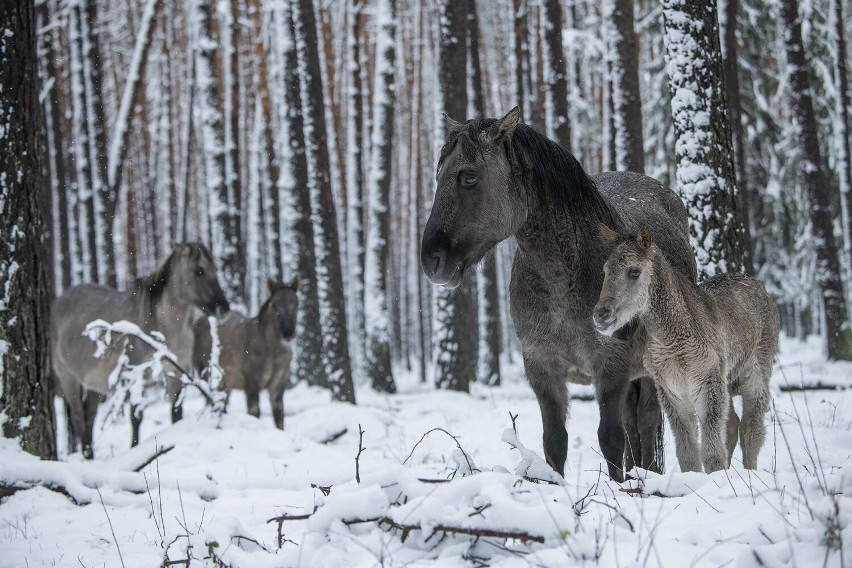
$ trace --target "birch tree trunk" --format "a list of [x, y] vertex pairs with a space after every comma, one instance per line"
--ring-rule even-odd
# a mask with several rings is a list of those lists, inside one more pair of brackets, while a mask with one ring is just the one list
[[665, 30], [666, 62], [672, 99], [672, 111], [676, 134], [677, 186], [689, 212], [691, 242], [697, 256], [699, 279], [727, 272], [742, 271], [743, 231], [740, 222], [730, 129], [726, 112], [727, 107], [715, 0], [662, 0]]
[[302, 107], [305, 123], [305, 149], [310, 158], [308, 171], [309, 176], [307, 189], [311, 192], [312, 210], [317, 221], [314, 226], [323, 337], [323, 356], [329, 383], [335, 400], [355, 402], [348, 337], [336, 210], [331, 184], [329, 155], [324, 105], [316, 21], [312, 0], [291, 0], [301, 81]]
[[833, 359], [852, 360], [852, 331], [849, 326], [847, 305], [845, 300], [841, 277], [838, 247], [834, 236], [831, 212], [831, 196], [823, 167], [811, 92], [811, 81], [802, 38], [801, 21], [797, 0], [782, 0], [780, 5], [787, 59], [790, 70], [789, 87], [793, 105], [794, 119], [802, 154], [800, 166], [800, 176], [810, 203], [811, 232], [817, 257], [816, 279], [819, 285], [824, 314], [824, 332], [828, 358]]
[[0, 148], [0, 228], [0, 381], [0, 413], [3, 417], [3, 436], [20, 437], [22, 448], [44, 459], [56, 459], [53, 405], [49, 378], [47, 341], [49, 320], [47, 286], [45, 270], [46, 254], [41, 237], [44, 230], [41, 213], [45, 192], [49, 191], [43, 176], [44, 126], [39, 100], [35, 7], [32, 0], [4, 3], [0, 7]]
[[377, 58], [374, 103], [375, 107], [368, 189], [369, 193], [369, 235], [366, 256], [365, 288], [366, 344], [366, 370], [374, 390], [391, 393], [396, 391], [391, 364], [390, 344], [391, 334], [388, 303], [390, 295], [389, 283], [390, 225], [390, 188], [392, 176], [392, 149], [394, 134], [394, 110], [396, 66], [396, 52], [395, 48], [397, 20], [395, 0], [379, 0], [377, 4]]

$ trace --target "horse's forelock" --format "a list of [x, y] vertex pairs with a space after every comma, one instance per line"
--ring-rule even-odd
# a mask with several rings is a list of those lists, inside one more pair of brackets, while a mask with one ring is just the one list
[[440, 152], [437, 167], [437, 171], [439, 171], [447, 157], [456, 145], [460, 145], [461, 152], [459, 158], [466, 162], [473, 162], [482, 154], [484, 142], [482, 134], [489, 133], [492, 128], [498, 121], [493, 118], [469, 119], [459, 128], [448, 132], [446, 138], [445, 143]]

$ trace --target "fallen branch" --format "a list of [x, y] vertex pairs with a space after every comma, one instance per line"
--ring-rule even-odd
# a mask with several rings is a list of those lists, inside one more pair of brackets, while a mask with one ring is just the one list
[[156, 453], [147, 459], [142, 463], [133, 469], [132, 471], [137, 472], [141, 472], [146, 466], [155, 461], [155, 460], [173, 450], [175, 446], [171, 445], [172, 446], [160, 447]]
[[71, 500], [74, 504], [79, 505], [88, 504], [88, 502], [80, 502], [63, 487], [52, 483], [24, 482], [18, 482], [20, 485], [12, 485], [0, 484], [0, 499], [13, 495], [19, 491], [27, 490], [36, 487], [41, 487], [56, 492], [65, 496]]
[[325, 445], [330, 444], [334, 442], [342, 437], [348, 433], [348, 428], [344, 428], [340, 431], [335, 433], [324, 439], [319, 442]]

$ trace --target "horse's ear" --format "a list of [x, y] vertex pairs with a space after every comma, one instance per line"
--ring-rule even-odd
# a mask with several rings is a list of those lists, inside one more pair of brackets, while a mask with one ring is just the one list
[[499, 143], [510, 140], [516, 128], [520, 121], [521, 116], [519, 107], [516, 106], [512, 109], [496, 123], [496, 129], [495, 142]]
[[605, 249], [610, 250], [614, 248], [617, 242], [618, 236], [610, 227], [602, 223], [598, 223], [597, 230], [598, 239]]
[[174, 253], [183, 253], [187, 251], [188, 249], [188, 245], [176, 241], [172, 241], [171, 243], [172, 247]]
[[295, 290], [298, 290], [300, 283], [300, 275], [296, 274], [291, 282], [290, 287]]
[[650, 230], [644, 225], [639, 231], [636, 238], [636, 242], [643, 251], [647, 251], [651, 248], [652, 240]]
[[445, 133], [448, 133], [459, 130], [463, 127], [463, 124], [451, 118], [446, 112], [442, 113], [444, 124]]
[[277, 282], [272, 278], [268, 278], [267, 281], [267, 287], [269, 292], [272, 293], [277, 289]]

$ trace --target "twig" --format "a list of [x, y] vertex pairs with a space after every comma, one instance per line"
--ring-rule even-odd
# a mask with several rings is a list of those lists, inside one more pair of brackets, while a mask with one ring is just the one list
[[157, 459], [161, 456], [166, 454], [172, 450], [173, 450], [175, 446], [171, 445], [172, 446], [162, 447], [152, 456], [145, 461], [140, 465], [133, 469], [134, 472], [139, 472], [152, 462]]
[[319, 442], [325, 445], [330, 444], [342, 437], [348, 433], [348, 428], [343, 428], [342, 430], [331, 435], [327, 438], [324, 439]]
[[123, 559], [121, 551], [115, 533], [114, 528], [107, 510], [104, 503], [99, 487], [95, 487], [108, 522], [114, 541], [119, 557], [122, 568], [126, 568]]
[[417, 447], [424, 441], [427, 436], [433, 432], [438, 431], [444, 433], [452, 439], [464, 457], [467, 463], [469, 471], [481, 471], [476, 468], [474, 468], [467, 454], [463, 449], [460, 444], [457, 437], [453, 435], [443, 428], [437, 427], [426, 432], [414, 446], [409, 454], [402, 463], [404, 466], [412, 456]]
[[361, 481], [360, 476], [360, 458], [361, 454], [366, 448], [363, 447], [363, 436], [364, 432], [359, 422], [359, 434], [358, 451], [355, 460], [355, 475], [356, 481], [359, 485]]

